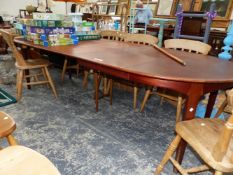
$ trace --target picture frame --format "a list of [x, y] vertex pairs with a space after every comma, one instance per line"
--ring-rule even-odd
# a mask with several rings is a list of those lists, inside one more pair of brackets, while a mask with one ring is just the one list
[[173, 0], [169, 0], [163, 1], [165, 0], [160, 0], [158, 4], [157, 13], [158, 16], [170, 16], [171, 14], [172, 9], [173, 5]]
[[117, 5], [110, 5], [108, 11], [108, 15], [115, 15], [116, 13]]
[[103, 4], [99, 6], [99, 14], [105, 14], [106, 15], [108, 11], [108, 7], [107, 3], [105, 4]]

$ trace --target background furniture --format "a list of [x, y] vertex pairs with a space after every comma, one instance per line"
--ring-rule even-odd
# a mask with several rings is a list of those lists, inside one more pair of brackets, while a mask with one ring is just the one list
[[[213, 19], [215, 16], [215, 3], [213, 3], [210, 8], [209, 12], [202, 14], [184, 13], [183, 12], [182, 6], [180, 3], [177, 9], [176, 25], [175, 28], [174, 34], [174, 38], [182, 38], [198, 40], [202, 41], [206, 43], [208, 42], [209, 35], [210, 31], [211, 24]], [[204, 36], [189, 35], [185, 34], [181, 34], [181, 30], [182, 31], [184, 17], [190, 17], [199, 18], [204, 19], [202, 18], [207, 18], [205, 29]]]
[[[155, 172], [155, 175], [159, 175], [163, 169], [164, 165], [165, 165], [169, 159], [177, 169], [182, 175], [186, 175], [189, 173], [193, 173], [207, 170], [214, 169], [216, 175], [221, 175], [224, 173], [233, 173], [233, 164], [232, 155], [233, 153], [231, 149], [233, 145], [232, 133], [233, 129], [233, 116], [231, 116], [226, 123], [218, 119], [195, 119], [188, 121], [179, 122], [176, 126], [176, 131], [177, 135], [168, 148], [161, 162], [158, 166]], [[197, 154], [201, 157], [205, 164], [201, 166], [193, 168], [187, 169], [183, 169], [181, 166], [172, 156], [177, 147], [181, 140], [183, 139], [194, 149]], [[228, 103], [232, 106], [233, 98], [232, 94], [228, 99]]]
[[[28, 81], [24, 84], [28, 86], [32, 85], [45, 84], [49, 84], [52, 90], [55, 97], [57, 98], [57, 95], [56, 90], [48, 70], [49, 63], [50, 62], [44, 59], [40, 59], [28, 60], [30, 59], [25, 60], [23, 56], [14, 44], [13, 39], [14, 36], [8, 31], [4, 30], [0, 30], [0, 32], [2, 35], [4, 39], [12, 50], [14, 56], [16, 60], [17, 76], [17, 86], [16, 84], [17, 92], [17, 101], [21, 100], [22, 94], [22, 89], [24, 77]], [[34, 70], [36, 69], [41, 71], [41, 73], [38, 73], [29, 75], [27, 71], [30, 70]], [[31, 77], [32, 79], [33, 77], [34, 81], [35, 82], [30, 82]], [[40, 76], [44, 78], [44, 80], [40, 80]]]
[[158, 40], [159, 38], [158, 46], [161, 47], [162, 47], [163, 40], [165, 23], [172, 22], [176, 21], [173, 19], [159, 18], [152, 18], [149, 20], [154, 20], [159, 22], [159, 27]]

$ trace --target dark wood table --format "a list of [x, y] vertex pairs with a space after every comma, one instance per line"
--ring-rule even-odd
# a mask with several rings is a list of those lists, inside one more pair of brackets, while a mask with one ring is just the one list
[[[199, 55], [191, 53], [172, 50], [168, 50], [168, 51], [186, 62], [186, 67], [179, 64], [154, 48], [149, 46], [139, 45], [121, 42], [105, 40], [85, 41], [80, 42], [78, 46], [62, 46], [44, 47], [39, 45], [35, 45], [30, 42], [26, 41], [21, 38], [15, 38], [15, 43], [60, 54], [77, 59], [80, 64], [89, 68], [120, 78], [142, 84], [165, 88], [174, 90], [185, 95], [187, 100], [186, 101], [183, 120], [189, 120], [194, 118], [196, 109], [201, 96], [207, 93], [210, 93], [209, 102], [207, 106], [206, 117], [209, 117], [215, 101], [218, 90], [233, 87], [233, 63], [231, 62], [220, 60], [214, 57], [210, 56]], [[180, 163], [183, 157], [184, 151], [186, 147], [186, 143], [182, 141], [177, 151], [176, 158]]]

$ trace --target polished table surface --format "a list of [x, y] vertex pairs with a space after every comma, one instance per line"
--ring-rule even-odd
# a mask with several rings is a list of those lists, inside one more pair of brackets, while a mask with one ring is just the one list
[[180, 58], [186, 62], [186, 67], [179, 64], [154, 48], [142, 45], [105, 40], [85, 41], [80, 42], [78, 46], [60, 46], [46, 47], [32, 44], [32, 43], [16, 37], [15, 42], [19, 44], [28, 45], [28, 46], [68, 56], [105, 66], [118, 70], [155, 78], [168, 80], [172, 80], [186, 82], [233, 82], [233, 63], [220, 60], [214, 57], [172, 50], [166, 50], [170, 53]]
[[[76, 46], [60, 46], [46, 47], [38, 45], [35, 45], [31, 42], [26, 41], [21, 38], [15, 38], [15, 43], [47, 51], [64, 55], [68, 57], [76, 58], [79, 63], [84, 66], [121, 78], [135, 82], [153, 86], [168, 88], [181, 93], [186, 96], [185, 111], [184, 109], [183, 120], [189, 120], [194, 118], [196, 109], [200, 99], [205, 93], [210, 93], [210, 95], [205, 116], [209, 117], [211, 113], [216, 97], [218, 90], [233, 87], [233, 62], [224, 61], [211, 56], [200, 55], [191, 53], [172, 50], [166, 50], [169, 52], [178, 57], [186, 62], [186, 66], [183, 66], [152, 47], [116, 41], [103, 40], [87, 41], [82, 41]], [[177, 151], [176, 158], [180, 163], [182, 160], [186, 144], [183, 140]]]

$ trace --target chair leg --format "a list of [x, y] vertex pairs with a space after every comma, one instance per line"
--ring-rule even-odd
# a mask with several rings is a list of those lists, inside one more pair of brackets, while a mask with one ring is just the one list
[[9, 144], [13, 146], [14, 145], [18, 145], [17, 141], [16, 140], [13, 136], [13, 134], [12, 136], [11, 134], [7, 136], [7, 140]]
[[108, 80], [105, 76], [103, 79], [103, 94], [106, 95], [108, 94], [107, 83], [108, 85]]
[[17, 88], [16, 86], [17, 90], [17, 101], [21, 101], [20, 100], [22, 96], [22, 93], [23, 79], [24, 70], [19, 69], [17, 72], [17, 86], [16, 84]]
[[223, 173], [218, 171], [215, 171], [214, 175], [223, 175]]
[[225, 99], [223, 103], [222, 103], [214, 117], [214, 118], [218, 118], [220, 115], [224, 110], [227, 105], [227, 99]]
[[62, 72], [61, 78], [62, 84], [64, 82], [64, 78], [67, 67], [68, 60], [66, 59], [65, 58], [63, 67]]
[[49, 84], [52, 90], [55, 97], [57, 98], [57, 93], [53, 82], [47, 67], [43, 67], [45, 68], [41, 68], [45, 70], [46, 75], [48, 79]]
[[112, 105], [112, 94], [113, 84], [112, 79], [109, 79], [109, 95], [110, 101], [110, 105]]
[[83, 84], [83, 88], [87, 89], [85, 88], [87, 88], [88, 80], [88, 74], [89, 74], [87, 70], [84, 70], [84, 75]]
[[144, 97], [143, 102], [142, 102], [140, 111], [143, 112], [145, 107], [145, 105], [151, 93], [151, 90], [149, 89], [147, 89]]
[[182, 102], [183, 100], [181, 96], [178, 96], [177, 108], [176, 113], [176, 123], [180, 121], [181, 121], [182, 106]]
[[137, 104], [137, 99], [138, 91], [138, 87], [136, 86], [134, 86], [134, 95], [133, 99], [134, 97], [133, 102], [133, 106], [134, 110], [136, 110]]
[[98, 112], [98, 105], [99, 91], [99, 82], [98, 73], [95, 72], [94, 74], [94, 78], [95, 92], [95, 98], [96, 108], [96, 112]]
[[164, 167], [164, 166], [173, 154], [178, 146], [179, 142], [180, 142], [181, 138], [178, 134], [173, 141], [172, 141], [165, 154], [161, 162], [157, 167], [155, 172], [154, 175], [159, 175], [163, 169]]

